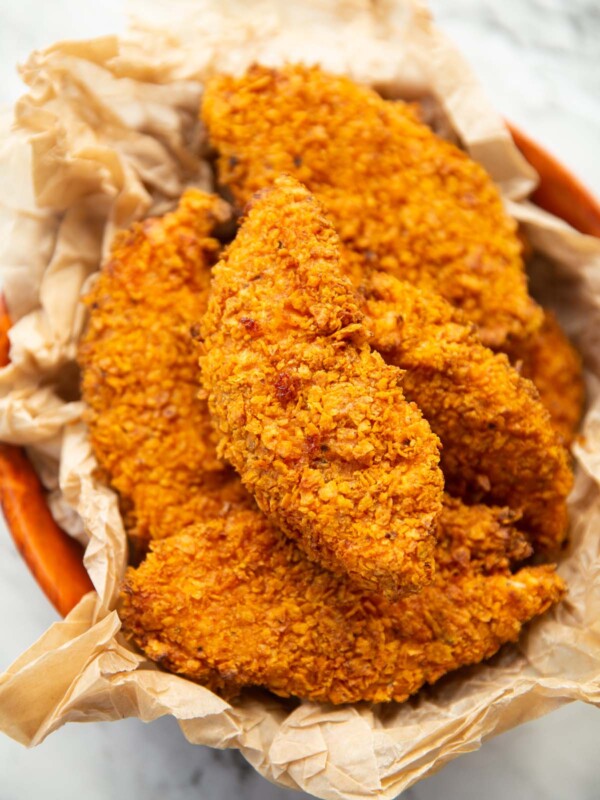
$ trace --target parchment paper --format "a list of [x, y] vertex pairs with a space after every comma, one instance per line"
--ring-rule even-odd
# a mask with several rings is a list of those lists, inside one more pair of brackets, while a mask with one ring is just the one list
[[[97, 591], [85, 597], [66, 619], [56, 624], [0, 677], [0, 730], [32, 746], [67, 721], [111, 720], [133, 715], [147, 721], [173, 713], [190, 742], [238, 748], [267, 779], [326, 798], [390, 798], [462, 753], [477, 749], [483, 740], [575, 699], [600, 704], [600, 246], [525, 201], [537, 178], [521, 156], [460, 55], [431, 23], [426, 9], [414, 0], [278, 1], [247, 4], [239, 0], [177, 1], [164, 5], [135, 0], [132, 29], [126, 37], [61, 43], [32, 56], [22, 70], [30, 92], [16, 105], [13, 129], [5, 118], [0, 153], [0, 260], [5, 293], [15, 325], [10, 332], [12, 365], [0, 371], [0, 439], [26, 446], [51, 494], [51, 508], [62, 526], [87, 543], [85, 562]], [[73, 362], [84, 319], [78, 296], [98, 267], [115, 230], [172, 205], [187, 184], [210, 185], [197, 117], [203, 79], [215, 69], [240, 70], [254, 60], [270, 64], [299, 60], [317, 62], [400, 97], [436, 97], [459, 139], [498, 181], [511, 212], [521, 221], [536, 252], [536, 283], [573, 335], [586, 361], [590, 397], [583, 442], [576, 446], [577, 478], [571, 499], [572, 545], [559, 570], [569, 584], [569, 599], [530, 627], [518, 646], [505, 648], [492, 662], [455, 673], [403, 705], [333, 707], [279, 700], [264, 692], [248, 692], [232, 706], [193, 682], [162, 672], [125, 644], [114, 604], [126, 562], [125, 534], [114, 494], [93, 479], [94, 462], [76, 394]]]

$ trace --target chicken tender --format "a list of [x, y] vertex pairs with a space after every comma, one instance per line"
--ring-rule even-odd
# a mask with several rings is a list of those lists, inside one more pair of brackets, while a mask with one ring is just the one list
[[93, 450], [112, 487], [119, 493], [127, 527], [135, 545], [142, 548], [146, 540], [170, 535], [200, 518], [221, 512], [244, 495], [231, 470], [217, 456], [215, 439], [206, 402], [198, 399], [198, 370], [196, 348], [189, 331], [206, 309], [210, 278], [210, 266], [217, 259], [218, 242], [209, 236], [214, 225], [228, 216], [228, 207], [220, 199], [192, 189], [183, 196], [177, 210], [158, 219], [149, 219], [117, 235], [110, 256], [86, 300], [91, 317], [79, 351], [83, 397], [89, 408], [87, 416]]
[[355, 699], [401, 699], [450, 669], [490, 656], [504, 641], [516, 639], [522, 623], [561, 598], [564, 586], [550, 568], [526, 569], [511, 577], [508, 565], [527, 557], [531, 549], [514, 525], [515, 515], [507, 509], [465, 506], [447, 496], [436, 524], [440, 542], [435, 551], [440, 570], [435, 584], [407, 603], [391, 604], [381, 596], [366, 595], [344, 578], [338, 578], [307, 560], [294, 544], [269, 525], [235, 476], [217, 457], [205, 403], [197, 398], [197, 357], [188, 331], [205, 307], [210, 265], [218, 247], [208, 234], [225, 210], [208, 196], [191, 191], [173, 214], [143, 223], [120, 235], [88, 301], [92, 317], [80, 355], [93, 445], [106, 474], [129, 508], [125, 526], [136, 535], [162, 537], [139, 570], [128, 570], [121, 610], [126, 634], [160, 664], [231, 696], [245, 685], [263, 685], [281, 694], [343, 702]]
[[555, 428], [566, 444], [571, 444], [577, 433], [582, 415], [585, 396], [581, 358], [561, 328], [555, 316], [550, 312], [546, 312], [542, 328], [526, 340], [514, 343], [507, 351], [511, 361], [525, 378], [531, 379], [538, 390], [542, 402], [549, 412]]
[[555, 554], [566, 536], [567, 522], [566, 498], [573, 483], [568, 454], [559, 439], [532, 383], [519, 376], [503, 354], [495, 354], [481, 344], [474, 326], [467, 325], [461, 315], [439, 296], [423, 291], [383, 273], [372, 273], [364, 308], [373, 334], [372, 344], [388, 361], [406, 370], [402, 385], [406, 396], [417, 403], [442, 442], [442, 465], [448, 491], [475, 502], [493, 502], [507, 505], [523, 514], [522, 524], [531, 534], [536, 550]]
[[425, 684], [432, 683], [451, 670], [491, 657], [503, 643], [516, 640], [524, 623], [547, 610], [563, 596], [564, 584], [551, 566], [525, 568], [512, 575], [506, 567], [507, 543], [519, 537], [517, 532], [505, 533], [504, 511], [487, 509], [478, 530], [475, 548], [497, 544], [496, 559], [490, 550], [475, 560], [464, 545], [473, 538], [458, 508], [447, 527], [442, 513], [439, 523], [438, 568], [434, 582], [420, 592], [392, 602], [377, 594], [366, 594], [344, 576], [337, 577], [309, 560], [290, 539], [282, 535], [257, 511], [236, 511], [151, 545], [153, 550], [138, 570], [128, 569], [120, 609], [126, 634], [148, 657], [169, 670], [199, 682], [231, 698], [244, 686], [263, 686], [276, 694], [332, 703], [403, 701]]
[[448, 580], [451, 573], [461, 574], [467, 569], [478, 570], [487, 574], [497, 571], [509, 571], [512, 565], [526, 560], [532, 555], [533, 550], [527, 536], [515, 526], [519, 520], [519, 514], [507, 507], [498, 507], [482, 505], [467, 506], [460, 500], [445, 494], [442, 511], [436, 526], [438, 541], [435, 553], [437, 570], [443, 572]]
[[509, 338], [523, 338], [541, 326], [542, 312], [529, 295], [515, 222], [505, 213], [499, 193], [488, 174], [457, 147], [441, 139], [419, 121], [413, 108], [403, 102], [384, 100], [373, 91], [315, 68], [295, 65], [277, 70], [254, 65], [243, 77], [217, 76], [207, 83], [201, 115], [217, 153], [220, 182], [229, 188], [240, 207], [258, 190], [273, 183], [278, 174], [287, 173], [299, 179], [322, 202], [340, 236], [358, 280], [372, 269], [382, 270], [418, 286], [435, 290], [480, 327], [482, 341], [498, 348]]
[[202, 378], [220, 441], [219, 452], [235, 467], [260, 508], [314, 560], [337, 573], [346, 573], [361, 587], [393, 594], [419, 590], [433, 575], [434, 523], [442, 505], [443, 477], [439, 467], [439, 442], [415, 405], [405, 400], [400, 385], [402, 373], [370, 349], [357, 294], [340, 270], [339, 239], [314, 198], [294, 179], [282, 177], [256, 198], [235, 239], [214, 269], [208, 310], [200, 325], [203, 339]]

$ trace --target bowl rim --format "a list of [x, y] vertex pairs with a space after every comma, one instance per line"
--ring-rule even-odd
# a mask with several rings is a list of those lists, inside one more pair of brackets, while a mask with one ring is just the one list
[[529, 198], [534, 204], [563, 220], [582, 233], [600, 238], [600, 202], [584, 184], [552, 154], [513, 124], [507, 122], [508, 128], [517, 147], [540, 177], [539, 185]]
[[[16, 446], [0, 443], [0, 503], [12, 538], [36, 581], [60, 615], [65, 616], [93, 586], [83, 562], [84, 550], [80, 544], [58, 526], [51, 514], [47, 501], [47, 494], [24, 450]], [[584, 185], [549, 152], [515, 126], [509, 123], [508, 127], [519, 150], [538, 173], [541, 181], [530, 199], [541, 208], [561, 218], [582, 233], [600, 237], [600, 203]], [[9, 331], [11, 323], [3, 296], [0, 294], [0, 367], [9, 363]]]

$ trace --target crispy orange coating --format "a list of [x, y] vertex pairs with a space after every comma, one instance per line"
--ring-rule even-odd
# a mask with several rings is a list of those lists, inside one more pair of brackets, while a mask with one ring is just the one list
[[[149, 656], [165, 666], [230, 694], [247, 684], [264, 684], [279, 693], [334, 700], [403, 698], [425, 681], [435, 681], [445, 670], [491, 655], [503, 641], [515, 639], [522, 623], [561, 597], [563, 585], [549, 568], [522, 571], [514, 578], [509, 577], [508, 564], [529, 556], [528, 544], [512, 526], [515, 516], [505, 509], [469, 507], [447, 497], [438, 524], [441, 542], [436, 551], [440, 574], [429, 593], [404, 605], [369, 596], [311, 563], [258, 512], [236, 476], [223, 470], [211, 439], [206, 404], [196, 398], [197, 363], [188, 331], [196, 314], [204, 308], [208, 267], [217, 245], [207, 237], [217, 210], [213, 199], [194, 192], [186, 195], [178, 211], [121, 235], [90, 299], [91, 322], [81, 356], [94, 448], [112, 482], [132, 506], [127, 525], [149, 537], [178, 533], [161, 541], [139, 571], [129, 570], [122, 609], [126, 632]], [[237, 501], [231, 506], [225, 498], [225, 491]]]
[[87, 417], [93, 449], [113, 488], [120, 494], [129, 532], [135, 541], [170, 535], [209, 513], [220, 513], [243, 494], [232, 473], [217, 456], [214, 436], [206, 403], [198, 399], [198, 366], [190, 329], [206, 309], [211, 267], [218, 253], [218, 243], [209, 236], [214, 224], [228, 215], [227, 206], [217, 198], [193, 189], [184, 194], [177, 210], [158, 219], [149, 219], [116, 236], [111, 254], [86, 301], [91, 313], [88, 328], [80, 347], [79, 360], [82, 371], [82, 393], [89, 407]]
[[523, 376], [531, 380], [538, 390], [542, 402], [549, 412], [556, 430], [567, 444], [571, 443], [575, 437], [581, 420], [585, 395], [581, 358], [561, 328], [555, 316], [550, 312], [546, 312], [542, 328], [528, 339], [514, 343], [507, 351], [509, 357]]
[[433, 573], [433, 525], [442, 503], [443, 477], [439, 468], [439, 442], [415, 405], [406, 401], [399, 385], [403, 374], [370, 349], [357, 294], [341, 272], [338, 236], [313, 197], [296, 180], [280, 176], [273, 188], [265, 190], [254, 202], [235, 239], [215, 268], [208, 310], [201, 324], [205, 355], [201, 359], [203, 385], [208, 393], [210, 410], [220, 437], [220, 453], [234, 466], [262, 510], [314, 560], [337, 573], [346, 573], [364, 588], [393, 594], [417, 590], [430, 581]]
[[201, 114], [218, 154], [219, 180], [230, 188], [239, 206], [283, 172], [297, 177], [321, 200], [348, 251], [348, 258], [359, 276], [371, 269], [383, 270], [421, 287], [435, 289], [480, 327], [484, 343], [498, 347], [509, 337], [523, 337], [541, 325], [541, 310], [528, 295], [516, 225], [505, 212], [499, 194], [488, 174], [457, 147], [437, 137], [418, 120], [412, 107], [402, 102], [386, 100], [346, 78], [329, 75], [318, 69], [295, 65], [276, 70], [254, 65], [243, 77], [217, 76], [207, 84]]
[[462, 316], [438, 295], [420, 290], [385, 273], [372, 273], [365, 308], [373, 334], [372, 344], [391, 362], [407, 370], [402, 384], [406, 395], [417, 403], [442, 442], [442, 465], [448, 490], [470, 500], [500, 503], [522, 512], [524, 526], [531, 534], [537, 550], [555, 553], [566, 535], [567, 519], [566, 498], [573, 483], [567, 452], [553, 429], [550, 418], [531, 382], [519, 376], [504, 354], [495, 354], [481, 344], [474, 326], [466, 324]]
[[482, 505], [467, 506], [460, 500], [445, 494], [442, 511], [436, 526], [438, 538], [435, 555], [436, 559], [436, 568], [444, 573], [447, 579], [450, 573], [460, 574], [467, 569], [476, 569], [486, 573], [503, 570], [510, 570], [511, 565], [525, 560], [531, 556], [533, 551], [526, 535], [516, 527], [520, 515], [507, 507], [498, 507]]
[[364, 593], [345, 577], [337, 577], [306, 558], [293, 542], [276, 531], [258, 511], [237, 511], [155, 543], [144, 564], [127, 572], [120, 611], [128, 637], [158, 664], [231, 697], [243, 686], [263, 686], [280, 695], [337, 703], [360, 701], [403, 701], [426, 683], [433, 683], [450, 670], [488, 658], [505, 642], [516, 640], [523, 624], [556, 603], [564, 594], [564, 585], [551, 566], [525, 568], [513, 575], [506, 569], [507, 547], [513, 547], [519, 535], [506, 533], [504, 511], [486, 509], [474, 536], [459, 508], [450, 511], [451, 523], [445, 526], [445, 511], [439, 520], [439, 567], [432, 585], [392, 603], [381, 595]]

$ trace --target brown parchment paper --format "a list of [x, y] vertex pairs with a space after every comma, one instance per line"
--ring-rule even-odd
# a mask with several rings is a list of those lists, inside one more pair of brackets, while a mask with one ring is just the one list
[[[236, 748], [269, 780], [325, 798], [390, 798], [459, 755], [477, 749], [485, 739], [576, 699], [600, 705], [600, 244], [526, 202], [536, 179], [460, 55], [431, 23], [427, 10], [415, 0], [306, 0], [302, 3], [274, 0], [248, 4], [238, 0], [173, 0], [167, 5], [134, 0], [132, 26], [126, 37], [60, 43], [30, 57], [22, 72], [29, 89], [11, 114], [0, 119], [0, 260], [4, 290], [12, 317], [10, 365], [0, 371], [0, 439], [25, 446], [50, 493], [51, 510], [62, 526], [87, 545], [85, 563], [96, 588], [0, 676], [0, 730], [27, 745], [35, 745], [66, 722], [112, 720], [134, 715], [146, 721], [172, 713], [190, 742]], [[572, 545], [559, 569], [569, 584], [569, 599], [530, 627], [518, 646], [506, 648], [491, 662], [457, 672], [403, 705], [337, 707], [280, 700], [260, 691], [248, 692], [231, 706], [196, 683], [162, 672], [130, 648], [121, 635], [115, 600], [126, 563], [126, 540], [114, 493], [95, 482], [93, 458], [74, 387], [73, 361], [84, 321], [79, 296], [97, 269], [115, 230], [147, 215], [167, 210], [190, 183], [210, 188], [210, 172], [201, 158], [203, 137], [197, 119], [203, 80], [214, 70], [240, 71], [254, 60], [270, 64], [299, 60], [317, 62], [400, 97], [434, 96], [459, 139], [498, 181], [511, 213], [521, 221], [537, 255], [534, 279], [539, 292], [554, 306], [585, 356], [590, 404], [584, 425], [585, 443], [576, 445], [577, 477], [571, 499]]]

